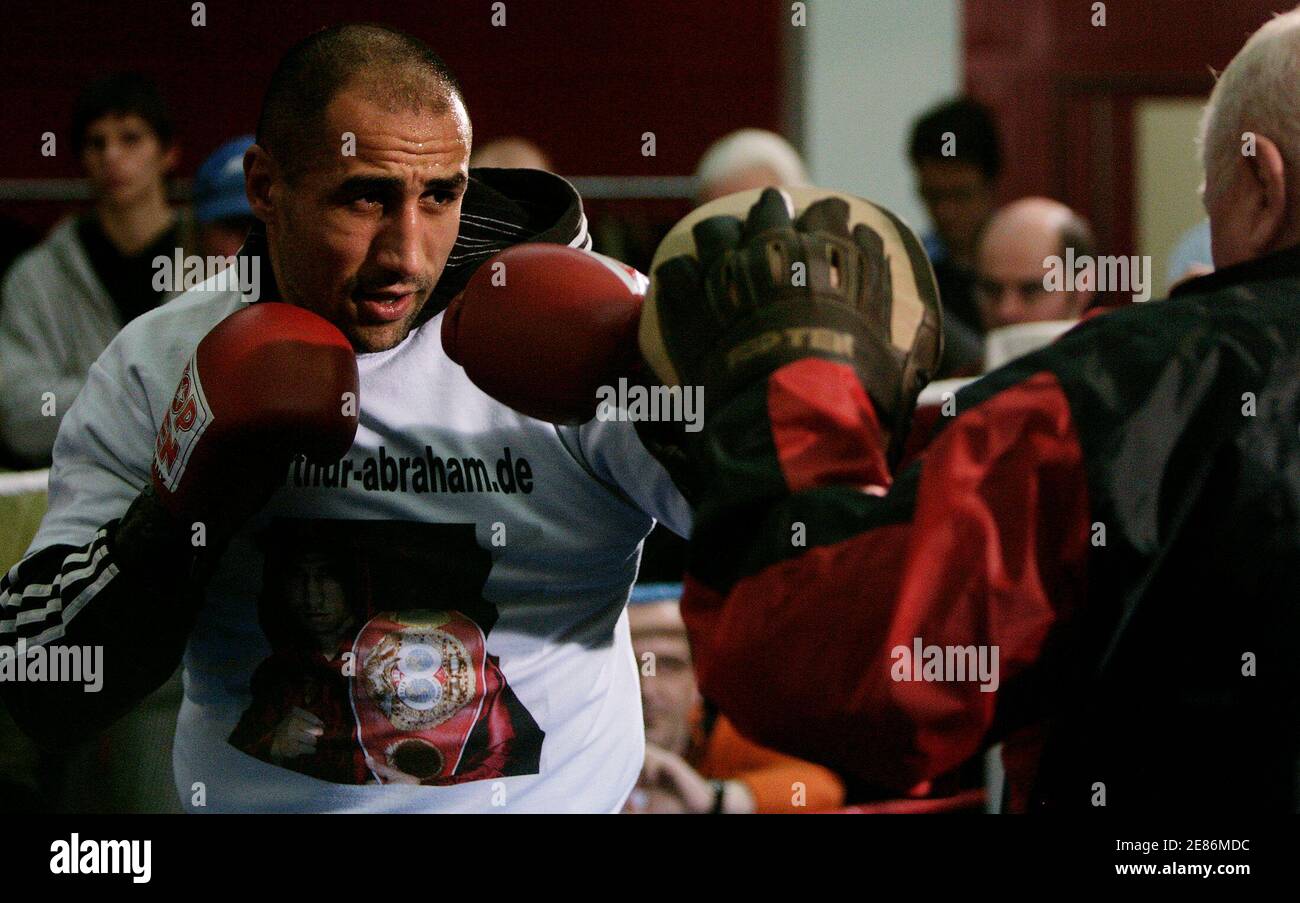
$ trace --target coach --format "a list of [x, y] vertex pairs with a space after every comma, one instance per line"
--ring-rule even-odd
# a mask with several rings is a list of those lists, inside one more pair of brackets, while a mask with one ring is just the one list
[[[1294, 810], [1300, 805], [1300, 140], [1295, 130], [1300, 12], [1290, 12], [1260, 28], [1221, 76], [1204, 115], [1204, 158], [1216, 273], [1185, 283], [1171, 300], [1137, 305], [1084, 323], [1050, 346], [965, 388], [921, 460], [892, 476], [883, 453], [908, 402], [903, 360], [888, 344], [890, 300], [869, 277], [879, 264], [841, 200], [822, 201], [793, 221], [777, 193], [769, 190], [751, 209], [695, 225], [696, 253], [656, 263], [642, 346], [662, 377], [729, 387], [710, 396], [698, 465], [703, 486], [683, 606], [704, 695], [753, 739], [900, 791], [956, 767], [989, 743], [1004, 740], [1009, 810], [1133, 811]], [[776, 339], [819, 330], [846, 337], [838, 354]], [[807, 262], [807, 284], [796, 289], [779, 277], [789, 259]], [[998, 660], [996, 682], [954, 664]]]

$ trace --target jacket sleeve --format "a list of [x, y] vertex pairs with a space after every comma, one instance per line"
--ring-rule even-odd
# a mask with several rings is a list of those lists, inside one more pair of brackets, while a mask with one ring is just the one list
[[162, 519], [139, 490], [147, 484], [154, 432], [141, 393], [133, 393], [113, 374], [113, 346], [90, 370], [86, 387], [67, 414], [56, 442], [47, 513], [27, 555], [0, 579], [0, 660], [0, 667], [16, 668], [19, 653], [26, 656], [26, 671], [40, 659], [48, 664], [74, 646], [81, 649], [81, 660], [102, 663], [93, 681], [2, 681], [0, 693], [19, 726], [44, 746], [65, 746], [95, 735], [168, 679], [178, 665], [198, 604], [187, 585], [192, 553], [185, 533]]
[[[26, 463], [37, 467], [48, 464], [60, 422], [85, 382], [82, 375], [66, 373], [60, 365], [57, 343], [49, 333], [48, 311], [58, 308], [42, 298], [46, 289], [32, 275], [32, 269], [25, 259], [17, 262], [10, 270], [3, 284], [0, 300], [0, 438], [11, 452]], [[53, 395], [53, 416], [46, 416], [52, 410], [45, 402], [46, 392]]]
[[[1051, 373], [1037, 373], [960, 412], [891, 486], [877, 422], [868, 397], [848, 367], [807, 359], [783, 368], [718, 413], [705, 432], [710, 487], [699, 508], [683, 604], [702, 691], [743, 733], [763, 743], [883, 787], [901, 791], [948, 771], [978, 751], [998, 715], [999, 731], [1030, 723], [1044, 700], [1017, 692], [1017, 681], [1039, 657], [1050, 634], [1068, 619], [1082, 593], [1090, 526], [1081, 451], [1064, 395]], [[968, 670], [962, 680], [926, 669], [929, 648], [956, 650]], [[997, 710], [1015, 698], [1014, 712]], [[976, 664], [982, 649], [987, 671]]]

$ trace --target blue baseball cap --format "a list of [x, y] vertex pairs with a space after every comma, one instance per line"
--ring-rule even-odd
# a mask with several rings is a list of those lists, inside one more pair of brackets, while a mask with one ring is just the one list
[[659, 602], [680, 600], [683, 589], [682, 583], [640, 583], [633, 586], [629, 602], [634, 605]]
[[253, 216], [245, 194], [242, 160], [246, 150], [256, 141], [252, 135], [244, 135], [225, 142], [203, 162], [195, 176], [192, 193], [195, 219], [201, 226], [224, 218]]

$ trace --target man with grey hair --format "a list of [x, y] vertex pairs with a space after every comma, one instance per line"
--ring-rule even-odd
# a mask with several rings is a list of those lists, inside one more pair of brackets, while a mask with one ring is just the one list
[[1300, 175], [1300, 136], [1294, 121], [1300, 70], [1300, 8], [1276, 17], [1257, 31], [1220, 77], [1205, 108], [1200, 143], [1205, 170], [1204, 203], [1211, 222], [1211, 246], [1216, 269], [1259, 259], [1300, 242]]
[[806, 167], [800, 155], [786, 139], [770, 131], [752, 128], [736, 130], [715, 141], [706, 151], [697, 165], [696, 180], [696, 201], [701, 204], [744, 190], [773, 186], [799, 187], [808, 183]]
[[[703, 693], [749, 737], [881, 787], [903, 789], [945, 773], [1000, 740], [1006, 772], [1004, 807], [1016, 811], [1300, 811], [1300, 186], [1294, 111], [1300, 104], [1299, 11], [1278, 17], [1256, 33], [1223, 73], [1205, 114], [1205, 168], [1216, 272], [1183, 283], [1169, 300], [1136, 304], [1086, 321], [1051, 345], [1002, 367], [957, 393], [928, 449], [894, 474], [886, 455], [899, 375], [869, 343], [841, 343], [842, 357], [810, 346], [764, 356], [748, 348], [745, 375], [707, 409], [695, 478], [702, 487], [682, 608]], [[688, 381], [763, 323], [795, 321], [803, 333], [888, 335], [889, 301], [867, 280], [848, 298], [795, 306], [779, 280], [761, 279], [769, 248], [798, 249], [804, 260], [840, 259], [841, 273], [870, 265], [870, 244], [858, 253], [841, 212], [806, 213], [795, 223], [776, 192], [767, 192], [742, 224], [720, 217], [689, 268], [669, 260], [653, 276], [676, 275], [672, 293], [651, 289], [661, 316], [707, 310], [706, 297], [733, 300], [695, 317], [690, 337], [663, 336], [664, 349]], [[898, 663], [971, 647], [999, 651], [1000, 683], [995, 689]], [[792, 529], [806, 541], [792, 550]]]

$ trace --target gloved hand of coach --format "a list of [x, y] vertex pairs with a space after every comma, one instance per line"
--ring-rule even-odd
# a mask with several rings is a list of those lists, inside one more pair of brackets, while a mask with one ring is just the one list
[[[650, 292], [641, 316], [640, 345], [643, 356], [663, 383], [705, 386], [705, 427], [737, 394], [786, 365], [811, 356], [851, 366], [869, 395], [891, 450], [890, 459], [896, 461], [917, 396], [937, 368], [941, 352], [941, 313], [933, 274], [917, 237], [892, 214], [861, 199], [818, 189], [765, 190], [728, 196], [698, 209], [672, 229], [655, 255]], [[794, 219], [786, 196], [801, 213]]]

